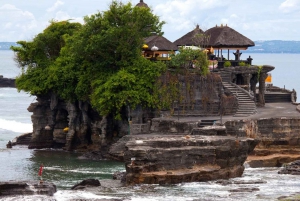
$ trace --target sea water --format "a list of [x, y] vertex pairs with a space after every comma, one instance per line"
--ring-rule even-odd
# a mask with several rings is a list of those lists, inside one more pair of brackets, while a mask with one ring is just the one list
[[300, 54], [285, 54], [275, 53], [277, 54], [267, 53], [260, 54], [258, 53], [250, 53], [244, 52], [242, 58], [240, 59], [245, 59], [249, 57], [253, 58], [252, 63], [254, 65], [259, 65], [257, 66], [266, 65], [270, 65], [275, 67], [275, 69], [274, 70], [270, 72], [272, 77], [272, 84], [279, 87], [284, 88], [291, 90], [295, 89], [297, 93], [300, 93], [300, 79], [299, 81], [300, 69], [299, 62], [298, 62]]
[[[300, 180], [299, 176], [289, 175], [279, 175], [277, 173], [280, 168], [252, 168], [246, 167], [243, 176], [239, 178], [230, 179], [227, 185], [218, 181], [185, 183], [174, 185], [143, 185], [113, 189], [98, 192], [70, 191], [71, 186], [84, 179], [93, 178], [101, 180], [112, 178], [112, 174], [117, 171], [124, 171], [124, 165], [118, 162], [105, 160], [99, 161], [82, 160], [78, 158], [80, 154], [67, 152], [60, 150], [30, 150], [25, 146], [15, 146], [11, 149], [6, 149], [6, 143], [21, 134], [32, 131], [31, 114], [27, 110], [28, 106], [35, 101], [35, 97], [23, 92], [19, 92], [13, 88], [0, 88], [0, 181], [17, 180], [38, 180], [38, 170], [41, 163], [45, 166], [43, 173], [43, 180], [51, 182], [57, 185], [58, 190], [54, 197], [40, 196], [21, 196], [6, 198], [1, 198], [1, 200], [49, 200], [54, 199], [59, 201], [72, 200], [94, 200], [102, 198], [119, 198], [124, 200], [143, 201], [170, 201], [213, 200], [275, 200], [281, 196], [285, 196], [300, 192]], [[294, 88], [298, 91], [300, 91], [298, 82], [296, 76], [300, 75], [300, 68], [297, 68], [297, 60], [298, 54], [252, 54], [253, 64], [262, 65], [268, 64], [276, 67], [272, 75], [274, 85], [290, 89]], [[16, 77], [20, 72], [13, 59], [13, 52], [9, 51], [0, 51], [0, 75], [10, 78]], [[241, 181], [245, 184], [234, 184]]]

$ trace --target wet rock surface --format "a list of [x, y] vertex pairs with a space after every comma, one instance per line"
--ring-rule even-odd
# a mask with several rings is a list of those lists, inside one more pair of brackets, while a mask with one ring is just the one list
[[226, 186], [226, 185], [237, 184], [239, 185], [244, 184], [260, 184], [267, 183], [266, 181], [262, 180], [258, 179], [260, 180], [244, 180], [236, 181], [224, 180], [220, 180], [216, 182], [216, 183]]
[[230, 192], [251, 192], [258, 191], [261, 189], [257, 188], [238, 188], [236, 189], [232, 189], [228, 191]]
[[16, 137], [16, 138], [13, 139], [12, 144], [13, 146], [18, 145], [29, 145], [32, 135], [32, 133], [25, 133], [21, 135]]
[[10, 181], [8, 182], [0, 182], [0, 197], [2, 196], [6, 196], [25, 195], [44, 195], [53, 196], [53, 195], [56, 191], [56, 186], [52, 183], [45, 182], [41, 183], [38, 181]]
[[126, 172], [122, 172], [118, 171], [114, 173], [113, 176], [113, 180], [119, 180], [122, 182], [120, 183], [125, 183], [126, 181]]
[[93, 151], [85, 153], [83, 155], [78, 158], [80, 159], [84, 159], [93, 160], [97, 161], [105, 159], [105, 158], [102, 153], [101, 151]]
[[78, 190], [85, 189], [87, 187], [96, 187], [101, 186], [100, 181], [96, 179], [87, 179], [85, 180], [84, 180], [81, 182], [75, 185], [70, 189], [74, 190]]
[[289, 164], [285, 164], [282, 169], [277, 173], [279, 174], [287, 174], [296, 175], [300, 175], [300, 160], [296, 160], [298, 161], [295, 161]]

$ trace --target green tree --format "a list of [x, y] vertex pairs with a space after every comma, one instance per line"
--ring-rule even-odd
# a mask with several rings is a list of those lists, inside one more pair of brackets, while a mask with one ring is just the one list
[[176, 67], [178, 69], [190, 69], [190, 70], [194, 69], [194, 71], [198, 72], [202, 75], [204, 75], [204, 76], [208, 74], [209, 70], [208, 66], [209, 64], [206, 53], [198, 49], [184, 48], [180, 48], [178, 53], [171, 56], [171, 61], [168, 66], [172, 68]]
[[80, 30], [81, 24], [77, 23], [71, 23], [67, 21], [63, 21], [59, 22], [55, 21], [51, 21], [49, 26], [41, 33], [36, 36], [32, 41], [18, 41], [19, 46], [12, 46], [11, 48], [16, 54], [15, 59], [18, 64], [22, 69], [22, 74], [16, 78], [16, 83], [18, 90], [23, 90], [29, 92], [33, 95], [49, 93], [48, 92], [52, 88], [47, 81], [49, 77], [49, 68], [55, 61], [59, 57], [61, 48], [65, 45], [64, 35], [72, 35], [75, 31]]
[[[52, 41], [43, 39], [55, 33], [49, 33], [50, 29], [46, 29], [42, 34], [37, 36], [32, 42], [25, 42], [21, 48], [17, 47], [13, 47], [14, 51], [18, 52], [19, 63], [26, 64], [27, 68], [19, 79], [19, 88], [28, 91], [32, 94], [38, 94], [50, 92], [58, 94], [60, 98], [70, 101], [80, 100], [90, 102], [95, 109], [99, 111], [103, 116], [113, 112], [118, 116], [123, 106], [128, 105], [134, 107], [139, 104], [148, 107], [155, 107], [155, 102], [152, 96], [153, 86], [156, 79], [165, 69], [165, 64], [158, 62], [154, 63], [147, 60], [141, 56], [141, 51], [145, 37], [150, 36], [152, 32], [162, 34], [161, 29], [164, 22], [160, 22], [158, 16], [154, 15], [149, 8], [139, 7], [133, 7], [131, 3], [124, 4], [114, 0], [107, 11], [99, 12], [95, 14], [84, 18], [85, 23], [74, 32], [67, 34], [61, 34], [63, 44], [46, 48], [56, 53], [48, 63], [44, 47]], [[41, 56], [40, 62], [36, 62], [36, 54]], [[37, 49], [39, 43], [45, 42], [43, 47]], [[32, 54], [33, 62], [28, 55], [33, 51], [37, 51]], [[52, 27], [58, 23], [52, 23]], [[24, 50], [24, 54], [19, 53]]]

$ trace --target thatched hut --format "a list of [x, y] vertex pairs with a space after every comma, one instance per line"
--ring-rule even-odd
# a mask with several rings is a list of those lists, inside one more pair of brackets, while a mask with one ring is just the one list
[[144, 0], [139, 0], [141, 1], [137, 4], [135, 5], [139, 7], [144, 7], [149, 8], [147, 4], [142, 1]]
[[143, 48], [143, 54], [146, 58], [156, 60], [169, 60], [169, 55], [175, 51], [179, 50], [177, 49], [179, 48], [170, 41], [164, 37], [162, 36], [157, 35], [153, 35], [144, 39], [145, 44]]
[[221, 50], [221, 56], [223, 48], [228, 50], [228, 60], [229, 58], [229, 50], [236, 50], [238, 51], [234, 54], [236, 55], [236, 59], [234, 60], [239, 60], [240, 56], [240, 54], [239, 50], [245, 50], [249, 47], [255, 45], [253, 41], [226, 25], [226, 26], [220, 25], [222, 26], [216, 26], [205, 31], [205, 35], [209, 38], [209, 40], [207, 44], [208, 47], [213, 47], [214, 49], [218, 49], [218, 57], [219, 55], [219, 50]]
[[204, 47], [204, 45], [207, 41], [205, 37], [204, 32], [202, 29], [201, 30], [198, 24], [195, 29], [189, 32], [180, 38], [174, 41], [173, 43], [178, 46], [183, 46], [181, 47], [189, 46]]

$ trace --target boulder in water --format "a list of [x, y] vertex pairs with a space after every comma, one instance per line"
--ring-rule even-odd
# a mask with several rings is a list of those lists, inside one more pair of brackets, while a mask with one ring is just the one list
[[83, 189], [87, 187], [96, 187], [101, 186], [100, 181], [96, 179], [87, 179], [85, 180], [84, 180], [81, 182], [75, 185], [70, 189], [74, 190], [78, 190]]
[[12, 144], [11, 141], [9, 141], [6, 146], [8, 148], [12, 148]]
[[21, 195], [44, 195], [53, 196], [53, 195], [56, 191], [56, 186], [52, 183], [46, 182], [40, 183], [37, 181], [11, 181], [7, 182], [0, 182], [0, 197], [2, 196]]
[[282, 169], [277, 173], [280, 174], [287, 174], [296, 175], [300, 175], [300, 160], [297, 160], [293, 162], [288, 164], [284, 165], [283, 169]]

